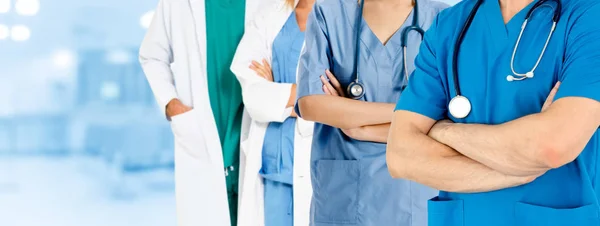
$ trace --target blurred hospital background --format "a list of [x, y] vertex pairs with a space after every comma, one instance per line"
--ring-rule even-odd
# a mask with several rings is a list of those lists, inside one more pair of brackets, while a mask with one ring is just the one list
[[[158, 0], [0, 0], [0, 226], [176, 226], [174, 195], [172, 135], [168, 124], [159, 112], [137, 59], [139, 45], [152, 18]], [[457, 1], [446, 0], [450, 5]]]

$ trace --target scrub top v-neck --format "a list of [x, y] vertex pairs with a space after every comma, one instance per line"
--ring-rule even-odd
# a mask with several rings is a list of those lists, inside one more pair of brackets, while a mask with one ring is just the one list
[[[328, 226], [352, 224], [362, 226], [396, 225], [419, 226], [426, 226], [426, 200], [438, 194], [435, 190], [409, 181], [392, 179], [387, 169], [385, 158], [385, 144], [355, 140], [348, 137], [340, 129], [315, 122], [311, 156], [311, 170], [313, 190], [313, 199], [311, 205], [311, 226]], [[308, 19], [306, 34], [306, 45], [298, 66], [298, 99], [310, 95], [323, 95], [321, 77], [329, 68], [345, 89], [354, 79], [354, 65], [358, 64], [361, 83], [365, 86], [365, 94], [361, 101], [395, 103], [401, 92], [404, 73], [401, 44], [401, 30], [412, 23], [413, 13], [408, 16], [403, 24], [384, 45], [371, 30], [363, 18], [358, 25], [355, 20], [359, 15], [359, 6], [356, 0], [333, 0], [329, 1], [318, 1]], [[419, 24], [423, 29], [427, 29], [439, 11], [446, 7], [444, 4], [427, 0], [419, 0]], [[417, 53], [421, 38], [418, 33], [412, 32], [408, 35], [407, 44], [408, 69], [412, 71], [413, 67], [412, 60]], [[357, 51], [355, 30], [361, 25], [360, 45]], [[356, 51], [361, 52], [357, 63], [354, 58]]]
[[230, 213], [232, 220], [232, 225], [236, 225], [238, 180], [239, 148], [243, 107], [240, 83], [229, 69], [238, 44], [244, 32], [245, 8], [245, 0], [205, 0], [207, 53], [207, 77], [209, 98], [221, 142], [224, 161], [224, 165], [227, 169], [226, 178], [229, 202]]
[[[265, 226], [293, 226], [293, 170], [294, 142], [296, 123], [296, 118], [290, 117], [281, 123], [275, 122], [270, 122], [264, 138], [261, 175], [263, 176], [265, 185], [264, 201], [265, 209]], [[292, 13], [273, 42], [272, 66], [274, 82], [281, 83], [296, 83], [296, 70], [300, 53], [304, 40], [304, 33], [300, 30], [296, 17], [296, 13]]]
[[[600, 2], [588, 0], [562, 0], [562, 15], [550, 42], [533, 78], [522, 81], [507, 82], [506, 77], [512, 74], [510, 66], [512, 52], [527, 12], [534, 5], [535, 1], [513, 17], [508, 23], [504, 24], [498, 0], [484, 0], [461, 46], [458, 61], [459, 82], [463, 95], [469, 98], [473, 107], [471, 113], [464, 119], [453, 118], [447, 111], [449, 100], [456, 95], [453, 85], [452, 62], [453, 44], [476, 0], [464, 1], [441, 13], [427, 33], [416, 61], [417, 67], [405, 91], [398, 101], [397, 109], [411, 111], [437, 120], [448, 118], [460, 123], [501, 124], [530, 114], [539, 113], [546, 98], [557, 81], [562, 83], [554, 100], [566, 97], [583, 97], [600, 101], [600, 31], [596, 22], [600, 11]], [[599, 214], [600, 188], [597, 184], [600, 178], [597, 168], [600, 148], [600, 137], [597, 131], [578, 158], [565, 166], [550, 170], [529, 184], [495, 191], [472, 194], [441, 192], [439, 196], [429, 202], [429, 226], [514, 226], [537, 225], [552, 226], [575, 225], [600, 225]], [[523, 34], [514, 61], [515, 71], [523, 73], [533, 68], [543, 47], [551, 27], [554, 2], [550, 1], [534, 12]]]

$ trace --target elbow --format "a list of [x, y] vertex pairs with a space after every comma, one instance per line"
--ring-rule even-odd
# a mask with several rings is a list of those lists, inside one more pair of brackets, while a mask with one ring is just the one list
[[302, 119], [309, 121], [316, 121], [316, 119], [315, 115], [313, 111], [315, 108], [315, 102], [313, 97], [309, 96], [305, 96], [298, 99], [298, 104], [297, 102], [298, 108], [298, 112]]
[[386, 161], [389, 173], [392, 178], [397, 179], [410, 179], [408, 174], [409, 170], [406, 169], [409, 165], [407, 160], [410, 159], [406, 154], [403, 146], [398, 144], [403, 143], [393, 139], [389, 139], [386, 148]]
[[[578, 155], [579, 151], [575, 153], [573, 150], [577, 150], [577, 148], [571, 148], [565, 147], [557, 142], [546, 141], [537, 145], [538, 147], [536, 151], [538, 161], [546, 167], [551, 169], [555, 169], [560, 167], [573, 161]], [[579, 150], [583, 150], [580, 147]]]

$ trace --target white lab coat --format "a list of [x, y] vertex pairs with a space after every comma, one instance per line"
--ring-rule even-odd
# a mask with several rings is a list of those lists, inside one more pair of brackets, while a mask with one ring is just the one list
[[[239, 45], [233, 61], [231, 69], [240, 81], [245, 107], [251, 118], [250, 129], [247, 139], [243, 139], [241, 144], [240, 185], [238, 220], [238, 226], [264, 226], [264, 194], [263, 179], [259, 173], [262, 162], [262, 150], [264, 138], [269, 122], [283, 122], [290, 114], [293, 108], [286, 108], [292, 84], [286, 84], [270, 82], [260, 77], [252, 70], [248, 68], [252, 60], [267, 59], [270, 63], [272, 54], [272, 44], [275, 38], [294, 9], [285, 5], [283, 0], [279, 0], [263, 4], [255, 19], [246, 25], [245, 33]], [[312, 190], [310, 178], [310, 156], [313, 128], [313, 123], [298, 118], [296, 125], [294, 144], [293, 190], [294, 212], [294, 226], [309, 226], [309, 213]]]
[[[160, 0], [152, 22], [142, 43], [140, 50], [140, 61], [160, 108], [163, 112], [166, 105], [172, 98], [178, 98], [185, 104], [194, 108], [190, 112], [175, 116], [170, 120], [175, 140], [175, 172], [176, 194], [177, 220], [179, 226], [230, 226], [223, 160], [221, 146], [208, 95], [206, 63], [207, 59], [206, 46], [205, 0]], [[252, 13], [257, 7], [259, 0], [246, 0], [246, 18], [252, 18]]]

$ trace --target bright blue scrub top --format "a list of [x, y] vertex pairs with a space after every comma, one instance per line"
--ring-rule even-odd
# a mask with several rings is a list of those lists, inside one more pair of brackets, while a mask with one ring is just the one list
[[[265, 181], [265, 226], [293, 226], [293, 170], [294, 138], [296, 122], [296, 118], [289, 117], [283, 123], [273, 122], [269, 123], [265, 136], [263, 148], [262, 166], [261, 173]], [[292, 13], [273, 42], [272, 66], [274, 81], [280, 83], [296, 83], [296, 72], [298, 61], [304, 40], [304, 34], [300, 29], [297, 22], [295, 13]]]
[[[526, 14], [534, 2], [520, 12], [505, 26], [497, 0], [484, 0], [462, 44], [458, 66], [460, 86], [464, 96], [470, 99], [473, 109], [465, 119], [452, 118], [446, 109], [451, 97], [455, 96], [452, 80], [452, 54], [454, 43], [465, 20], [476, 1], [466, 0], [441, 13], [427, 33], [416, 62], [417, 67], [407, 88], [398, 102], [397, 109], [412, 111], [437, 120], [447, 118], [463, 123], [499, 124], [531, 114], [540, 112], [545, 99], [556, 82], [563, 81], [555, 99], [572, 96], [585, 97], [600, 101], [600, 27], [598, 23], [600, 12], [600, 0], [562, 0], [562, 15], [544, 56], [532, 79], [508, 82], [505, 77], [511, 73], [510, 62], [512, 52]], [[490, 192], [471, 194], [444, 192], [429, 202], [429, 226], [587, 226], [600, 225], [598, 204], [600, 191], [598, 168], [600, 137], [597, 132], [580, 155], [575, 161], [557, 169], [551, 170], [531, 183], [521, 186]], [[535, 11], [524, 33], [515, 60], [515, 71], [523, 73], [531, 69], [537, 60], [551, 26], [552, 7], [543, 7]], [[554, 6], [553, 2], [546, 4]]]
[[[313, 190], [313, 197], [311, 205], [311, 225], [338, 225], [379, 226], [386, 225], [417, 226], [426, 226], [426, 201], [438, 193], [434, 190], [410, 181], [393, 179], [388, 172], [385, 155], [386, 144], [360, 141], [349, 138], [339, 129], [327, 125], [316, 123], [313, 136], [311, 159], [311, 171]], [[318, 0], [308, 19], [306, 34], [306, 45], [299, 63], [297, 97], [301, 98], [308, 95], [323, 95], [321, 77], [329, 68], [345, 88], [354, 79], [355, 32], [359, 6], [356, 0]], [[412, 12], [402, 26], [389, 40], [386, 45], [382, 44], [363, 19], [361, 23], [359, 69], [362, 75], [360, 79], [365, 86], [366, 93], [361, 101], [395, 103], [400, 94], [404, 74], [402, 63], [402, 50], [400, 46], [401, 30], [412, 23]], [[446, 6], [444, 4], [427, 0], [419, 0], [419, 23], [425, 30], [429, 27], [437, 13]], [[417, 32], [411, 32], [408, 38], [409, 71], [413, 68], [412, 59], [417, 53], [421, 38]]]

